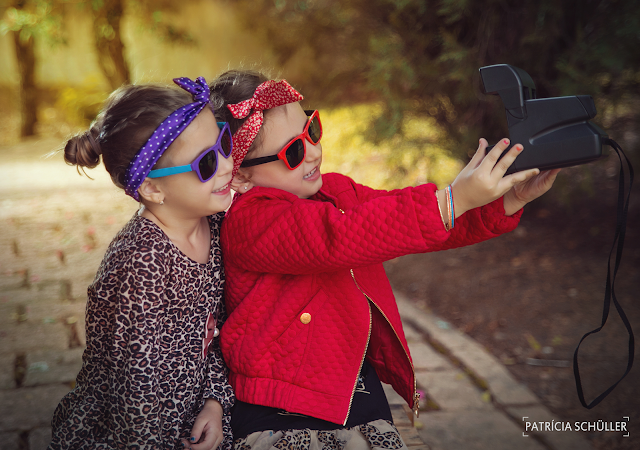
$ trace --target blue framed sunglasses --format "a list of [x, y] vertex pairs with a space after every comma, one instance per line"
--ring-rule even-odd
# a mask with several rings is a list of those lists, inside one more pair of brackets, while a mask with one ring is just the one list
[[221, 130], [218, 138], [215, 144], [206, 150], [195, 159], [191, 164], [158, 169], [150, 171], [147, 176], [150, 178], [158, 178], [186, 172], [195, 171], [201, 182], [206, 182], [214, 176], [218, 168], [218, 153], [226, 159], [231, 155], [233, 146], [232, 141], [232, 136], [228, 122], [217, 122], [218, 126]]

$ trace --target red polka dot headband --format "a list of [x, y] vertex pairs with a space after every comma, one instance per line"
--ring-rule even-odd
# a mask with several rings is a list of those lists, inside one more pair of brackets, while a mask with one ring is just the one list
[[256, 137], [264, 121], [263, 111], [287, 104], [302, 100], [303, 96], [299, 93], [285, 80], [276, 81], [274, 80], [269, 80], [260, 84], [256, 89], [252, 97], [239, 103], [227, 105], [234, 118], [241, 119], [250, 116], [232, 137], [233, 143], [234, 165], [232, 175], [235, 175], [243, 160]]

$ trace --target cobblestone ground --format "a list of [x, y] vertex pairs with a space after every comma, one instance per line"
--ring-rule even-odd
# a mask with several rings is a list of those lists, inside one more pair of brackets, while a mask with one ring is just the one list
[[93, 181], [78, 175], [73, 168], [65, 166], [60, 155], [47, 159], [41, 157], [60, 143], [53, 141], [33, 142], [10, 148], [0, 148], [0, 449], [38, 450], [46, 448], [50, 438], [50, 420], [58, 402], [72, 387], [81, 364], [81, 356], [85, 345], [84, 320], [87, 287], [93, 278], [108, 244], [114, 235], [136, 210], [136, 203], [125, 196], [112, 185], [103, 168], [96, 169]]
[[[42, 157], [59, 145], [56, 140], [29, 142], [12, 147], [0, 148], [0, 450], [45, 450], [50, 440], [50, 421], [59, 400], [73, 387], [85, 345], [84, 324], [87, 286], [91, 283], [111, 239], [136, 211], [138, 204], [114, 187], [102, 166], [88, 173], [93, 180], [78, 175], [74, 168], [65, 165], [60, 154], [47, 158]], [[408, 446], [417, 449], [426, 447], [407, 418], [405, 406], [393, 405], [394, 418]]]
[[[0, 450], [45, 450], [50, 440], [50, 421], [59, 400], [72, 388], [81, 364], [81, 356], [85, 345], [84, 320], [87, 287], [93, 279], [108, 244], [122, 226], [135, 212], [138, 204], [114, 187], [103, 168], [88, 172], [95, 180], [79, 176], [73, 167], [65, 166], [60, 155], [45, 160], [41, 156], [60, 144], [54, 141], [42, 141], [0, 149]], [[456, 450], [462, 448], [508, 450], [515, 448], [537, 450], [589, 449], [591, 445], [579, 435], [523, 435], [521, 416], [556, 419], [530, 391], [516, 381], [501, 364], [479, 345], [456, 330], [442, 327], [442, 321], [413, 307], [402, 295], [398, 299], [417, 375], [418, 388], [425, 392], [420, 420], [408, 420], [406, 404], [398, 395], [386, 389], [395, 421], [409, 449]]]

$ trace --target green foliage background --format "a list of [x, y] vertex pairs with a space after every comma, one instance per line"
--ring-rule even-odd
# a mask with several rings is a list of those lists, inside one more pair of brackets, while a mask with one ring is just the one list
[[[433, 181], [440, 185], [449, 183], [477, 145], [479, 136], [494, 142], [508, 134], [504, 110], [498, 97], [483, 95], [477, 68], [504, 62], [525, 69], [536, 83], [539, 97], [581, 94], [593, 95], [599, 113], [596, 119], [625, 149], [637, 166], [640, 158], [640, 0], [181, 0], [0, 0], [0, 34], [16, 32], [26, 39], [33, 35], [41, 48], [53, 49], [70, 46], [70, 28], [77, 27], [69, 17], [89, 16], [95, 36], [85, 36], [91, 41], [104, 37], [103, 47], [120, 32], [104, 19], [115, 12], [135, 22], [136, 30], [123, 39], [128, 50], [119, 69], [137, 69], [137, 74], [123, 70], [120, 79], [145, 82], [156, 72], [163, 74], [162, 82], [168, 81], [173, 68], [184, 71], [180, 64], [169, 59], [167, 48], [175, 47], [208, 61], [227, 50], [242, 55], [248, 49], [238, 34], [259, 36], [260, 45], [246, 53], [245, 68], [263, 64], [277, 68], [270, 76], [286, 78], [306, 96], [307, 106], [321, 109], [326, 125], [325, 145], [327, 169], [344, 172], [377, 187], [390, 188]], [[81, 85], [39, 86], [39, 133], [65, 134], [92, 121], [107, 93], [102, 85], [116, 66], [106, 51], [76, 57], [77, 64], [84, 66], [84, 59], [101, 61], [102, 73], [93, 74]], [[610, 170], [618, 163], [613, 159], [564, 171], [551, 195], [597, 191], [600, 180], [611, 180]], [[235, 26], [238, 16], [244, 29], [233, 35], [215, 23], [216, 14], [201, 14], [205, 7], [215, 4], [227, 11]], [[1, 112], [15, 109], [15, 92], [0, 86]], [[18, 119], [11, 116], [0, 125], [0, 144], [8, 142]], [[135, 43], [144, 34], [158, 38], [158, 50], [150, 53]], [[150, 59], [173, 61], [155, 68], [147, 73], [139, 69]], [[204, 70], [208, 79], [217, 73]]]
[[503, 108], [498, 99], [481, 93], [478, 68], [486, 65], [508, 63], [527, 70], [536, 84], [539, 97], [584, 94], [593, 95], [599, 111], [598, 121], [610, 129], [619, 126], [636, 129], [640, 118], [637, 107], [640, 88], [640, 2], [633, 0], [237, 0], [232, 2], [239, 10], [245, 23], [253, 30], [258, 30], [273, 47], [282, 66], [287, 68], [285, 76], [310, 97], [327, 105], [345, 104], [374, 99], [384, 105], [369, 132], [373, 141], [389, 138], [403, 132], [402, 122], [407, 114], [432, 117], [446, 133], [441, 145], [460, 157], [477, 146], [477, 137], [484, 136], [493, 142], [507, 134]]

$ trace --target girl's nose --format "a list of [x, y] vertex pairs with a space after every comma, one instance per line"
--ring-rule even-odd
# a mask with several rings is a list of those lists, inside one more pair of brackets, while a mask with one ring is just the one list
[[305, 162], [311, 162], [315, 161], [321, 157], [322, 153], [322, 146], [320, 142], [314, 145], [308, 141], [306, 143], [307, 148], [306, 149], [306, 155]]

